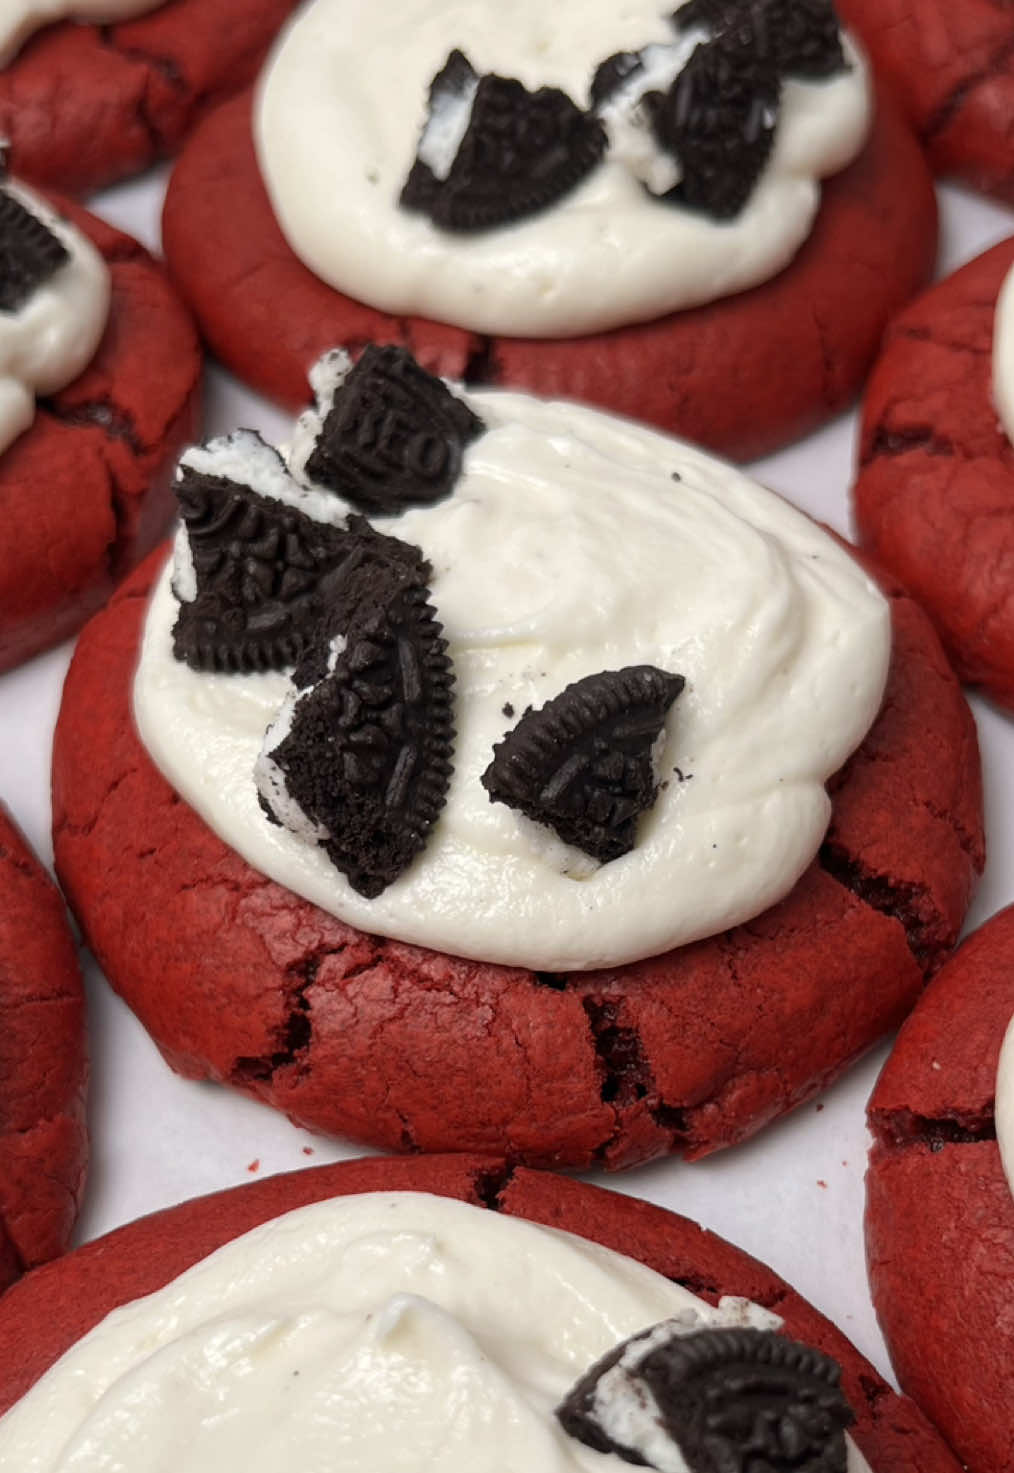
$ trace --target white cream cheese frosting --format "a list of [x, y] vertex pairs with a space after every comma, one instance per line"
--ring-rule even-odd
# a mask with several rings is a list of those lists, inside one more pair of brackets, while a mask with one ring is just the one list
[[1014, 1195], [1014, 1019], [1013, 1017], [1005, 1033], [998, 1061], [994, 1115], [997, 1141], [1004, 1170], [1009, 1187]]
[[114, 23], [158, 8], [165, 0], [0, 0], [0, 67], [9, 64], [28, 38], [38, 29], [64, 19], [70, 19], [101, 24]]
[[998, 298], [995, 312], [992, 361], [993, 375], [993, 395], [1001, 426], [1010, 441], [1014, 444], [1014, 266], [1006, 276]]
[[[171, 634], [178, 607], [167, 568], [153, 595], [133, 694], [141, 738], [170, 783], [227, 842], [262, 872], [365, 931], [487, 961], [565, 971], [617, 964], [655, 954], [746, 920], [784, 896], [815, 855], [831, 811], [823, 783], [858, 745], [879, 710], [890, 655], [888, 604], [847, 552], [808, 518], [731, 467], [654, 431], [580, 406], [485, 390], [463, 396], [488, 427], [465, 451], [462, 476], [448, 498], [373, 525], [421, 548], [432, 565], [431, 595], [455, 669], [455, 746], [449, 795], [421, 854], [374, 900], [355, 892], [318, 847], [265, 820], [252, 777], [264, 735], [292, 687], [285, 674], [200, 674], [173, 658]], [[640, 819], [633, 851], [602, 866], [505, 804], [492, 804], [480, 782], [496, 744], [528, 706], [539, 708], [579, 677], [646, 663], [686, 678], [686, 688], [671, 708], [655, 756], [660, 793]], [[304, 461], [312, 411], [298, 433], [293, 465]], [[326, 359], [315, 379], [319, 390], [335, 366]], [[321, 494], [313, 491], [304, 509], [321, 514]], [[340, 521], [346, 508], [336, 498], [329, 517]]]
[[[155, 1294], [115, 1311], [65, 1355], [0, 1422], [0, 1471], [13, 1473], [155, 1473], [185, 1467], [188, 1473], [325, 1473], [355, 1473], [524, 1469], [534, 1473], [619, 1473], [630, 1465], [587, 1448], [563, 1432], [552, 1411], [579, 1376], [616, 1343], [664, 1318], [677, 1317], [689, 1331], [712, 1326], [777, 1327], [778, 1318], [745, 1300], [725, 1298], [717, 1309], [632, 1260], [570, 1235], [447, 1199], [413, 1192], [338, 1198], [297, 1210], [236, 1239]], [[848, 1440], [848, 1473], [869, 1473], [867, 1463]]]
[[36, 288], [18, 311], [0, 311], [0, 451], [6, 449], [34, 420], [36, 395], [53, 394], [77, 378], [93, 357], [104, 332], [109, 311], [110, 283], [107, 265], [92, 243], [66, 220], [57, 215], [41, 197], [21, 184], [7, 181], [1, 186], [57, 236], [68, 252], [70, 258]]
[[481, 332], [540, 337], [577, 335], [647, 320], [742, 290], [774, 275], [788, 263], [810, 231], [819, 202], [821, 178], [844, 167], [861, 148], [872, 109], [866, 65], [848, 36], [843, 40], [850, 69], [820, 82], [785, 81], [772, 155], [743, 213], [724, 223], [650, 198], [621, 146], [552, 208], [508, 226], [471, 235], [451, 234], [398, 204], [425, 121], [428, 87], [456, 46], [477, 70], [517, 78], [529, 89], [555, 85], [585, 108], [595, 67], [612, 54], [678, 39], [668, 19], [674, 0], [444, 0], [315, 0], [301, 9], [278, 42], [261, 81], [253, 126], [261, 170], [280, 226], [295, 253], [322, 279], [350, 296], [391, 313], [423, 315]]

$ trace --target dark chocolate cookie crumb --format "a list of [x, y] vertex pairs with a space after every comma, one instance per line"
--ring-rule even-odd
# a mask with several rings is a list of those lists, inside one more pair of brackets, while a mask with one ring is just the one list
[[746, 25], [754, 30], [759, 54], [772, 59], [780, 75], [820, 81], [847, 68], [841, 38], [840, 24], [831, 0], [690, 0], [671, 17], [678, 29], [685, 30], [699, 26], [715, 34]]
[[182, 598], [173, 634], [174, 656], [196, 670], [236, 673], [281, 669], [299, 659], [307, 648], [324, 613], [341, 587], [346, 561], [356, 550], [344, 529], [315, 521], [295, 507], [223, 477], [207, 475], [182, 465], [175, 485], [197, 588], [193, 599]]
[[[607, 144], [606, 130], [594, 116], [581, 110], [561, 89], [545, 87], [531, 93], [516, 79], [487, 74], [480, 79], [472, 100], [468, 123], [446, 178], [439, 179], [417, 159], [400, 197], [404, 207], [424, 210], [444, 230], [463, 232], [485, 230], [523, 218], [556, 202], [578, 184], [603, 157]], [[463, 72], [458, 64], [453, 81], [459, 97], [464, 92]], [[436, 86], [457, 53], [453, 53], [431, 88], [431, 106]], [[441, 82], [440, 97], [452, 90]]]
[[780, 83], [772, 62], [760, 54], [749, 36], [738, 30], [724, 32], [696, 47], [684, 69], [665, 93], [647, 93], [644, 100], [657, 142], [682, 165], [683, 178], [665, 198], [720, 220], [733, 218], [744, 208], [771, 152], [779, 107]]
[[459, 476], [465, 447], [486, 429], [483, 423], [460, 398], [451, 393], [441, 380], [423, 371], [405, 348], [368, 346], [335, 395], [305, 469], [309, 479], [332, 490], [368, 515], [395, 515], [408, 506], [433, 503], [450, 494]]
[[501, 802], [554, 829], [560, 838], [605, 863], [629, 851], [635, 843], [637, 816], [653, 804], [658, 790], [652, 771], [651, 749], [663, 726], [667, 711], [684, 686], [684, 678], [647, 665], [597, 673], [572, 684], [539, 710], [527, 710], [515, 727], [494, 748], [494, 757], [481, 779], [492, 801]]
[[[379, 895], [409, 864], [424, 844], [445, 800], [451, 774], [454, 730], [452, 716], [453, 674], [443, 638], [425, 589], [411, 583], [398, 587], [383, 605], [369, 601], [358, 611], [334, 659], [332, 672], [295, 703], [287, 735], [263, 755], [283, 778], [287, 799], [317, 831], [318, 841], [355, 890], [369, 899]], [[262, 805], [277, 821], [285, 815], [272, 811], [271, 785], [258, 778]]]
[[[845, 1473], [847, 1458], [844, 1431], [855, 1419], [840, 1389], [840, 1366], [817, 1350], [773, 1332], [749, 1328], [711, 1328], [688, 1332], [676, 1322], [666, 1322], [634, 1337], [609, 1352], [580, 1379], [556, 1412], [567, 1433], [598, 1451], [615, 1453], [630, 1463], [653, 1466], [647, 1453], [659, 1430], [671, 1440], [694, 1473]], [[632, 1409], [641, 1425], [639, 1437], [629, 1418]]]
[[16, 312], [27, 302], [39, 287], [70, 259], [70, 254], [60, 239], [35, 215], [8, 191], [0, 189], [0, 311]]

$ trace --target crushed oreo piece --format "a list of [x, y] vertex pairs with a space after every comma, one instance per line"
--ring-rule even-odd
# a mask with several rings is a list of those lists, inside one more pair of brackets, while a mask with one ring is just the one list
[[[192, 588], [180, 595], [179, 615], [173, 630], [174, 655], [195, 670], [242, 673], [284, 668], [302, 657], [323, 615], [341, 587], [346, 561], [355, 554], [355, 542], [344, 529], [314, 520], [294, 506], [225, 477], [202, 472], [183, 462], [175, 486], [188, 550]], [[261, 451], [274, 454], [257, 436]]]
[[649, 92], [643, 99], [658, 143], [679, 160], [683, 178], [665, 198], [720, 220], [731, 219], [743, 209], [770, 155], [778, 116], [780, 81], [773, 65], [740, 30], [723, 32], [696, 47], [688, 63], [665, 93]]
[[399, 199], [403, 207], [430, 214], [437, 196], [449, 173], [467, 126], [479, 78], [464, 54], [455, 48], [431, 83], [428, 94], [428, 114], [414, 162]]
[[635, 73], [643, 70], [643, 61], [640, 52], [620, 52], [612, 55], [599, 64], [594, 74], [590, 90], [590, 99], [593, 109], [599, 108], [605, 101], [626, 84]]
[[5, 189], [0, 189], [0, 311], [17, 312], [32, 296], [40, 286], [70, 260], [70, 254], [63, 242], [29, 209]]
[[782, 75], [811, 80], [822, 80], [848, 68], [842, 45], [840, 25], [831, 0], [766, 0], [761, 9], [775, 63]]
[[278, 729], [269, 730], [256, 772], [261, 804], [270, 818], [316, 840], [358, 893], [372, 899], [394, 881], [420, 851], [444, 803], [452, 769], [453, 736], [452, 703], [453, 671], [426, 589], [409, 580], [380, 602], [366, 595], [341, 640], [332, 647], [329, 673], [286, 711]]
[[615, 1453], [632, 1464], [671, 1468], [674, 1460], [664, 1455], [669, 1440], [694, 1473], [846, 1473], [847, 1456], [844, 1431], [855, 1419], [840, 1389], [840, 1366], [821, 1352], [771, 1331], [748, 1328], [685, 1330], [673, 1320], [643, 1332], [610, 1351], [578, 1381], [556, 1412], [568, 1434], [598, 1451]]
[[544, 87], [530, 93], [520, 81], [491, 74], [482, 76], [471, 97], [467, 126], [444, 178], [434, 166], [428, 146], [432, 143], [435, 101], [444, 107], [451, 96], [463, 107], [471, 84], [463, 70], [461, 53], [453, 53], [430, 89], [431, 111], [420, 145], [420, 153], [400, 197], [403, 207], [425, 211], [444, 230], [463, 232], [478, 231], [503, 225], [536, 213], [570, 192], [603, 157], [607, 143], [606, 130], [593, 115], [582, 111], [561, 89]]
[[292, 672], [293, 684], [301, 690], [316, 684], [334, 670], [334, 649], [344, 643], [349, 629], [366, 607], [386, 607], [400, 591], [412, 587], [425, 591], [433, 571], [418, 547], [401, 539], [379, 533], [361, 516], [352, 516], [344, 532], [344, 555], [340, 570], [340, 581], [329, 587], [329, 603], [314, 632], [313, 641]]
[[840, 23], [831, 0], [689, 0], [671, 19], [680, 31], [700, 27], [714, 34], [746, 25], [753, 30], [760, 55], [771, 58], [780, 75], [819, 81], [847, 69], [841, 38]]
[[432, 504], [451, 493], [459, 475], [466, 446], [486, 429], [483, 423], [462, 400], [451, 393], [441, 380], [423, 371], [405, 348], [368, 346], [336, 392], [313, 449], [306, 462], [305, 473], [315, 483], [330, 488], [367, 515], [396, 515], [409, 505]]
[[494, 757], [481, 779], [492, 801], [501, 802], [554, 829], [561, 839], [606, 864], [634, 847], [637, 816], [652, 805], [658, 792], [652, 769], [651, 749], [662, 729], [668, 709], [684, 687], [684, 678], [645, 664], [591, 675], [575, 682], [537, 711], [529, 709], [494, 751]]

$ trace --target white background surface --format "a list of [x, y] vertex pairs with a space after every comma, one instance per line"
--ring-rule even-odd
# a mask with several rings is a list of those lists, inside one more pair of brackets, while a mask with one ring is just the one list
[[[840, 1325], [885, 1374], [889, 1368], [866, 1288], [862, 1248], [862, 1187], [866, 1141], [863, 1108], [887, 1048], [881, 1046], [817, 1103], [811, 1102], [748, 1144], [691, 1166], [670, 1159], [617, 1177], [590, 1178], [693, 1216], [768, 1263]], [[89, 960], [92, 1167], [78, 1234], [79, 1242], [163, 1205], [262, 1175], [362, 1154], [357, 1148], [299, 1131], [275, 1112], [216, 1086], [191, 1083], [172, 1075], [143, 1031]], [[0, 795], [46, 862], [51, 863], [49, 774], [51, 740], [70, 643], [0, 678]], [[1014, 720], [974, 698], [984, 763], [989, 861], [968, 923], [971, 929], [1014, 898]], [[846, 531], [855, 416], [850, 414], [800, 444], [755, 466], [758, 477], [822, 520]], [[942, 274], [1014, 231], [1014, 213], [950, 188], [942, 189]], [[209, 435], [247, 424], [281, 438], [289, 419], [213, 368], [208, 377], [206, 430]], [[101, 195], [93, 207], [156, 248], [164, 171]]]

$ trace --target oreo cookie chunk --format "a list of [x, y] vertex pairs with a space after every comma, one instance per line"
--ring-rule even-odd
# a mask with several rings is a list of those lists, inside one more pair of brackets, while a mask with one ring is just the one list
[[494, 758], [480, 780], [494, 802], [504, 802], [535, 821], [552, 827], [563, 841], [606, 863], [628, 852], [635, 845], [637, 816], [653, 804], [658, 791], [652, 768], [651, 750], [662, 730], [669, 707], [684, 688], [684, 678], [647, 665], [594, 674], [573, 683], [539, 710], [529, 709], [494, 751]]
[[621, 52], [609, 57], [598, 66], [591, 83], [592, 106], [608, 131], [610, 159], [623, 164], [637, 177], [649, 192], [657, 197], [667, 196], [679, 182], [682, 170], [678, 159], [660, 147], [643, 104], [647, 94], [671, 87], [704, 34], [700, 31], [684, 36], [671, 44], [652, 44], [637, 52]]
[[0, 311], [12, 313], [19, 311], [43, 283], [71, 259], [64, 244], [41, 220], [7, 189], [0, 187]]
[[326, 609], [335, 600], [349, 566], [356, 566], [357, 541], [322, 516], [330, 498], [305, 490], [290, 476], [277, 452], [252, 431], [242, 430], [188, 451], [180, 461], [175, 488], [183, 521], [177, 541], [173, 588], [181, 605], [173, 633], [174, 656], [198, 670], [232, 673], [282, 669], [302, 657]]
[[408, 506], [433, 503], [450, 494], [460, 474], [464, 450], [485, 428], [480, 418], [438, 378], [425, 372], [405, 348], [368, 345], [352, 370], [343, 372], [344, 354], [329, 361], [335, 378], [325, 391], [331, 395], [314, 445], [305, 462], [305, 474], [312, 482], [327, 487], [367, 515], [395, 515]]
[[845, 1473], [847, 1458], [845, 1430], [855, 1419], [840, 1389], [841, 1367], [823, 1353], [772, 1331], [747, 1327], [690, 1329], [680, 1320], [669, 1320], [635, 1336], [606, 1354], [578, 1381], [556, 1412], [569, 1435], [600, 1452], [613, 1452], [630, 1463], [654, 1467], [665, 1473], [838, 1473]]
[[842, 47], [840, 23], [831, 0], [690, 0], [671, 17], [679, 31], [702, 27], [712, 35], [746, 26], [753, 32], [759, 54], [772, 60], [780, 76], [819, 81], [848, 68]]
[[405, 208], [424, 212], [442, 229], [464, 232], [484, 230], [519, 220], [550, 206], [574, 188], [604, 156], [608, 138], [598, 118], [581, 110], [561, 89], [544, 87], [530, 93], [519, 81], [490, 74], [479, 77], [460, 51], [454, 50], [430, 87], [428, 116], [413, 165], [399, 200]]
[[719, 220], [731, 219], [744, 208], [771, 152], [778, 116], [781, 84], [772, 59], [759, 53], [756, 40], [761, 31], [752, 24], [722, 32], [697, 48], [667, 91], [646, 94], [644, 102], [657, 143], [678, 161], [682, 178], [666, 198]]
[[334, 631], [328, 642], [323, 677], [306, 691], [289, 698], [267, 736], [254, 772], [262, 806], [269, 818], [308, 842], [319, 844], [357, 892], [373, 899], [395, 880], [421, 850], [445, 800], [452, 767], [453, 736], [452, 701], [453, 675], [440, 628], [422, 582], [429, 569], [415, 548], [416, 560], [394, 561], [387, 579], [356, 578], [361, 598], [344, 633]]

